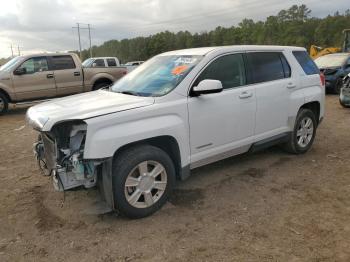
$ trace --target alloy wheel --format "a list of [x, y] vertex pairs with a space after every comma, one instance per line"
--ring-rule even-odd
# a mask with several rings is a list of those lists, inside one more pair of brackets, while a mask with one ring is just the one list
[[309, 117], [305, 117], [300, 121], [299, 126], [297, 132], [297, 142], [300, 147], [304, 148], [308, 146], [308, 145], [311, 141], [313, 137], [314, 129], [314, 125], [312, 119]]
[[163, 195], [167, 185], [167, 173], [163, 165], [156, 161], [152, 161], [144, 161], [138, 164], [128, 175], [125, 182], [125, 189], [124, 191], [126, 199], [131, 206], [138, 208], [147, 208], [155, 204]]

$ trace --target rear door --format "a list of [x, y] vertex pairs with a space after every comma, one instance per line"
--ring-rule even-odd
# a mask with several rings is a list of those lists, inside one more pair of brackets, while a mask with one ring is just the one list
[[290, 100], [290, 94], [292, 89], [296, 87], [297, 83], [291, 78], [291, 70], [287, 61], [282, 52], [248, 52], [246, 55], [249, 68], [250, 83], [255, 86], [256, 97], [257, 105], [255, 134], [256, 140], [260, 140], [289, 131], [288, 130], [288, 108]]
[[57, 91], [57, 96], [69, 95], [72, 94], [79, 93], [83, 92], [83, 77], [82, 68], [75, 63], [71, 55], [60, 55], [54, 56], [49, 57], [50, 63], [54, 71], [54, 75]]
[[49, 67], [46, 55], [41, 57], [33, 57], [26, 60], [18, 67], [21, 68], [25, 68], [26, 73], [21, 75], [17, 75], [13, 74], [12, 77], [13, 84], [16, 94], [18, 101], [27, 100], [32, 100], [52, 97], [56, 96], [56, 90], [53, 72]]

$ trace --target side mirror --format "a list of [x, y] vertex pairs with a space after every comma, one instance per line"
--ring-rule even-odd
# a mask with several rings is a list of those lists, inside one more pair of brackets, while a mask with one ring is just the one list
[[192, 93], [195, 96], [197, 96], [205, 94], [219, 93], [220, 92], [224, 89], [223, 88], [221, 81], [217, 80], [205, 79], [206, 80], [202, 80], [198, 85], [193, 88]]
[[97, 63], [93, 63], [92, 66], [93, 67], [97, 67]]
[[17, 68], [14, 72], [13, 71], [14, 75], [21, 75], [26, 74], [27, 70], [26, 72], [26, 68]]

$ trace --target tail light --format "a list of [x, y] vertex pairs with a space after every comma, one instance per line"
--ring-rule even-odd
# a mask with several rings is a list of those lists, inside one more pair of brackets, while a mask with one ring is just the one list
[[325, 87], [325, 76], [322, 71], [320, 74], [320, 80], [323, 87]]

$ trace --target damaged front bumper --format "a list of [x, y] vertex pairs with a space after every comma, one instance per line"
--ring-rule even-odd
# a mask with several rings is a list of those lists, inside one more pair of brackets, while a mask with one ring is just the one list
[[58, 148], [56, 140], [52, 138], [47, 134], [41, 133], [38, 140], [34, 145], [34, 151], [39, 167], [45, 176], [52, 176], [54, 188], [58, 191], [68, 190], [73, 188], [83, 186], [86, 188], [90, 188], [95, 186], [97, 182], [97, 174], [96, 167], [102, 162], [98, 161], [84, 160], [83, 155], [82, 142], [84, 138], [84, 132], [79, 132], [73, 131], [77, 133], [69, 139], [69, 148]]
[[114, 202], [112, 176], [112, 158], [101, 159], [97, 160], [86, 160], [82, 159], [82, 152], [77, 153], [70, 156], [67, 154], [69, 150], [64, 150], [66, 158], [62, 163], [58, 164], [57, 156], [62, 149], [57, 148], [57, 142], [49, 137], [44, 133], [40, 133], [38, 141], [34, 145], [34, 151], [38, 164], [44, 175], [51, 176], [55, 190], [59, 191], [63, 191], [82, 186], [86, 188], [91, 188], [97, 185], [102, 197], [112, 209], [115, 209]]

